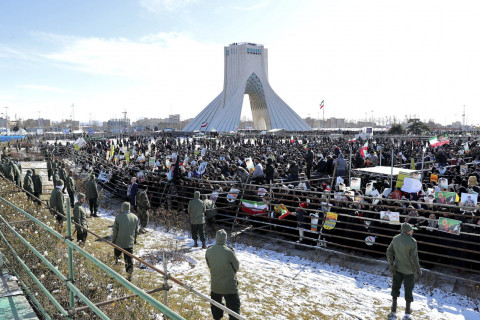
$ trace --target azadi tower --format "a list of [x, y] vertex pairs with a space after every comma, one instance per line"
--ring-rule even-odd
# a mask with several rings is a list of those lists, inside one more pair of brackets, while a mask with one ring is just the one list
[[219, 132], [235, 131], [238, 127], [240, 120], [243, 101], [245, 93], [249, 95], [254, 125], [254, 129], [259, 130], [282, 129], [289, 131], [303, 131], [312, 129], [273, 91], [268, 81], [268, 50], [261, 45], [250, 43], [234, 43], [224, 48], [224, 88], [222, 92], [193, 119], [182, 131], [188, 132], [197, 130], [204, 131], [210, 131], [215, 130]]

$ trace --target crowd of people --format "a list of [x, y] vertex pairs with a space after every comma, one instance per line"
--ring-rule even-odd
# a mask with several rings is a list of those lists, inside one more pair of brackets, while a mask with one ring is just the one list
[[[47, 145], [47, 149], [60, 157], [69, 157], [85, 171], [92, 172], [91, 176], [102, 188], [129, 202], [136, 212], [139, 190], [147, 195], [149, 208], [163, 206], [179, 212], [187, 212], [189, 202], [197, 190], [209, 201], [214, 203], [219, 214], [238, 214], [238, 210], [231, 210], [232, 200], [227, 198], [232, 189], [240, 190], [234, 204], [240, 205], [242, 200], [267, 204], [267, 211], [250, 219], [259, 223], [268, 220], [300, 243], [312, 245], [329, 244], [353, 250], [360, 249], [371, 254], [383, 254], [389, 242], [398, 230], [398, 224], [406, 221], [419, 228], [417, 235], [420, 245], [420, 257], [428, 265], [455, 266], [456, 270], [474, 270], [478, 260], [478, 238], [480, 222], [477, 210], [479, 164], [480, 150], [476, 140], [470, 137], [458, 137], [439, 147], [430, 146], [427, 139], [403, 137], [391, 138], [387, 136], [375, 137], [368, 140], [342, 138], [334, 140], [327, 136], [309, 134], [285, 137], [232, 135], [212, 137], [186, 137], [163, 135], [155, 137], [125, 137], [118, 139], [85, 139], [87, 143], [78, 150], [73, 146]], [[421, 188], [414, 192], [402, 190], [395, 177], [391, 186], [390, 175], [372, 175], [357, 169], [389, 166], [393, 163], [395, 167], [423, 171], [420, 180]], [[455, 220], [461, 223], [460, 232], [445, 232], [438, 224], [440, 220], [448, 226], [454, 226]], [[336, 214], [333, 228], [323, 228], [328, 211]], [[139, 215], [143, 231], [148, 221], [148, 210], [143, 209]], [[440, 201], [449, 192], [459, 196], [453, 201]], [[351, 188], [349, 177], [361, 181], [359, 187]], [[466, 193], [470, 202], [464, 204], [461, 199]], [[60, 163], [56, 171], [63, 169]], [[91, 208], [95, 215], [95, 204]], [[290, 213], [279, 219], [285, 212]]]

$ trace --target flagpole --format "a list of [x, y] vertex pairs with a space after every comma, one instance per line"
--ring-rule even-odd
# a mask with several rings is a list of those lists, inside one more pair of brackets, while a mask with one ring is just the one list
[[392, 147], [391, 162], [391, 169], [390, 182], [390, 186], [392, 193], [393, 191], [393, 175], [394, 159], [394, 147]]

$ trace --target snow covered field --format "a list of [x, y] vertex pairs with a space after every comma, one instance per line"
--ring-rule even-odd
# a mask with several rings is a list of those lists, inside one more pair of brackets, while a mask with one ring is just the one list
[[[281, 253], [237, 243], [233, 245], [241, 264], [238, 274], [242, 312], [250, 319], [385, 319], [390, 310], [391, 300], [389, 284], [391, 278], [380, 275], [354, 271], [323, 263]], [[159, 242], [171, 242], [174, 246], [185, 247], [185, 259], [176, 259], [168, 264], [169, 274], [192, 285], [205, 294], [209, 294], [210, 274], [204, 258], [205, 250], [190, 247], [194, 244], [187, 234], [178, 233], [174, 234], [157, 229], [139, 237], [143, 248], [136, 249], [135, 253], [148, 259], [151, 249], [157, 246]], [[475, 304], [463, 296], [436, 290], [430, 294], [422, 285], [415, 287], [413, 313], [417, 319], [465, 319], [469, 320], [480, 319], [480, 315], [475, 311]], [[406, 301], [400, 298], [398, 314], [403, 316]], [[209, 308], [204, 308], [205, 319], [211, 318]], [[107, 219], [114, 219], [113, 215], [107, 215]], [[156, 267], [163, 269], [161, 261]], [[214, 239], [207, 244], [213, 244]]]

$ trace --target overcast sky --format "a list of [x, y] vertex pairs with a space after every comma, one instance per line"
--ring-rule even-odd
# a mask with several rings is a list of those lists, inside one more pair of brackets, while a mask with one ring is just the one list
[[184, 118], [193, 117], [221, 92], [223, 85], [223, 47], [235, 42], [251, 42], [264, 44], [269, 50], [269, 75], [272, 89], [301, 116], [322, 117], [318, 104], [325, 99], [325, 116], [360, 120], [373, 115], [377, 118], [415, 116], [426, 120], [432, 118], [443, 124], [462, 119], [463, 105], [466, 105], [467, 124], [480, 124], [480, 1], [429, 1], [425, 0], [379, 1], [235, 0], [86, 0], [80, 1], [48, 0], [0, 1], [0, 112], [4, 113], [7, 106], [9, 117], [32, 118], [42, 117], [57, 120], [71, 118], [73, 103], [76, 121], [105, 120], [122, 116], [124, 109], [133, 121], [141, 117], [164, 117], [177, 112]]

